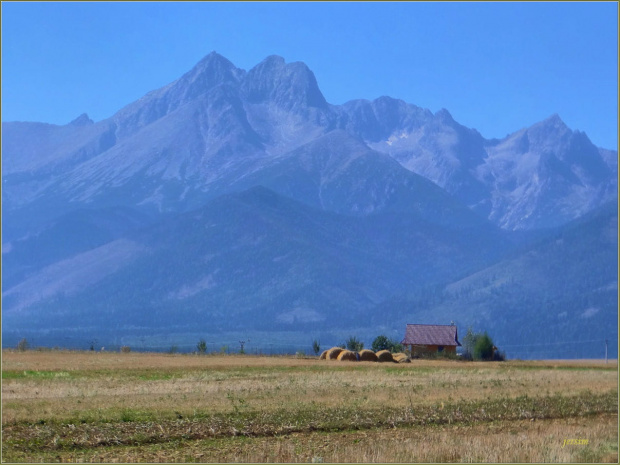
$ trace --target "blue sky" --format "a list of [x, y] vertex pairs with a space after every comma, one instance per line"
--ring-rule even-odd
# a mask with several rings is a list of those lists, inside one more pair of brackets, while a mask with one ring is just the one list
[[2, 120], [38, 121], [64, 125], [85, 111], [95, 121], [109, 117], [125, 105], [181, 76], [213, 49], [246, 71], [273, 53], [290, 61], [304, 61], [314, 72], [327, 101], [336, 105], [355, 98], [373, 99], [386, 94], [434, 111], [446, 107], [460, 124], [478, 129], [485, 138], [500, 137], [558, 113], [570, 128], [585, 131], [596, 145], [617, 149], [618, 97], [618, 7], [616, 2], [323, 2], [319, 3], [253, 2], [63, 2], [2, 2]]

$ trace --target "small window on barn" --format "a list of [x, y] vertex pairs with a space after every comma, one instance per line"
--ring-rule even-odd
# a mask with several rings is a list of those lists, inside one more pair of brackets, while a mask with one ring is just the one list
[[438, 346], [438, 352], [442, 352], [444, 350], [444, 346]]

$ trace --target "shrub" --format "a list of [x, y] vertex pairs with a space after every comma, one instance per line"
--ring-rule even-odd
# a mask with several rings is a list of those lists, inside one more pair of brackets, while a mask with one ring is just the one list
[[29, 344], [26, 338], [22, 338], [18, 343], [17, 346], [17, 350], [20, 351], [25, 351], [29, 349]]
[[463, 339], [463, 345], [464, 351], [461, 358], [468, 360], [503, 361], [505, 360], [505, 353], [501, 352], [498, 352], [494, 346], [493, 341], [487, 332], [481, 333], [475, 333], [470, 327]]
[[377, 352], [383, 350], [389, 350], [389, 341], [388, 337], [384, 335], [380, 335], [375, 338], [372, 343], [371, 347], [374, 352]]
[[320, 351], [321, 353], [320, 345], [319, 341], [315, 339], [312, 344], [312, 348], [315, 355], [319, 355]]
[[174, 354], [178, 353], [179, 350], [177, 345], [173, 345], [169, 348], [168, 353], [170, 354]]
[[364, 346], [363, 342], [359, 341], [355, 336], [351, 336], [346, 342], [346, 349], [353, 352], [357, 352], [361, 351], [364, 347]]
[[239, 354], [243, 354], [242, 355], [246, 353], [244, 348], [247, 341], [248, 343], [249, 341], [249, 339], [246, 341], [239, 341], [240, 345], [240, 349]]
[[199, 354], [205, 354], [207, 351], [207, 345], [205, 340], [204, 339], [200, 339], [200, 340], [197, 344], [197, 350]]
[[473, 352], [473, 356], [475, 360], [491, 360], [493, 357], [493, 342], [486, 332], [479, 336], [476, 341], [474, 347]]
[[129, 353], [131, 350], [129, 346], [121, 346], [120, 348], [120, 352], [123, 353]]
[[396, 341], [397, 340], [390, 339], [390, 352], [395, 353], [404, 352], [404, 348], [402, 344]]
[[391, 339], [384, 335], [379, 335], [381, 336], [376, 337], [371, 346], [373, 351], [378, 352], [382, 350], [387, 350], [393, 353], [403, 352], [402, 344], [399, 343], [395, 340]]
[[465, 335], [462, 340], [463, 342], [462, 347], [463, 345], [463, 358], [467, 360], [473, 360], [473, 351], [478, 335], [473, 331], [471, 327], [469, 327]]

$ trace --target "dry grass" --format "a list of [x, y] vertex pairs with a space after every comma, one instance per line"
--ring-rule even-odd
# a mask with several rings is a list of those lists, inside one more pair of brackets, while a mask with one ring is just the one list
[[[48, 371], [101, 370], [165, 369], [169, 368], [188, 369], [242, 367], [279, 367], [314, 366], [318, 364], [317, 358], [301, 358], [285, 356], [262, 357], [246, 355], [210, 355], [206, 356], [194, 355], [132, 352], [123, 354], [116, 352], [63, 351], [26, 351], [2, 350], [2, 370], [44, 370]], [[518, 368], [600, 369], [613, 371], [618, 369], [618, 360], [611, 360], [606, 365], [604, 360], [574, 360], [522, 361], [467, 363], [450, 360], [434, 360], [416, 359], [415, 367], [436, 368], [454, 368], [478, 370], [482, 367], [489, 369]]]
[[396, 353], [392, 355], [393, 359], [393, 360], [399, 363], [409, 363], [412, 361], [411, 360], [406, 354], [402, 353]]
[[[368, 463], [455, 462], [503, 462], [520, 463], [553, 462], [557, 463], [580, 462], [591, 458], [601, 462], [618, 462], [618, 451], [613, 446], [617, 441], [617, 416], [608, 415], [595, 418], [570, 422], [555, 420], [537, 422], [521, 421], [503, 424], [464, 426], [445, 426], [433, 429], [423, 428], [402, 428], [390, 431], [349, 432], [330, 436], [329, 440], [322, 434], [294, 435], [283, 438], [269, 438], [237, 443], [233, 456], [226, 450], [214, 450], [208, 461], [269, 462], [279, 460], [296, 463], [322, 460], [331, 463], [354, 462]], [[591, 443], [587, 446], [562, 447], [564, 438], [591, 437]]]
[[[617, 364], [579, 361], [480, 363], [447, 361], [415, 360], [409, 364], [381, 364], [366, 362], [335, 364], [319, 360], [287, 357], [205, 356], [130, 353], [20, 352], [4, 351], [3, 356], [2, 411], [3, 441], [37, 432], [59, 432], [59, 439], [71, 431], [68, 425], [75, 425], [76, 442], [95, 437], [107, 421], [113, 430], [131, 429], [132, 439], [123, 446], [101, 445], [94, 450], [57, 451], [61, 460], [82, 457], [87, 460], [105, 460], [110, 457], [132, 462], [131, 453], [154, 462], [159, 453], [167, 461], [189, 461], [178, 449], [181, 440], [198, 461], [230, 461], [239, 456], [241, 461], [308, 461], [317, 454], [327, 461], [532, 461], [518, 457], [535, 457], [534, 461], [591, 461], [615, 452], [596, 446], [596, 454], [588, 456], [586, 452], [556, 452], [551, 438], [575, 433], [586, 422], [590, 431], [607, 424], [599, 437], [617, 436], [618, 428], [612, 429], [609, 413], [601, 423], [589, 414], [603, 411], [617, 415], [617, 402], [610, 411], [609, 394], [617, 391]], [[240, 431], [249, 428], [261, 437], [240, 439], [216, 436], [208, 441], [226, 445], [210, 454], [198, 448], [220, 424]], [[51, 452], [32, 450], [29, 456], [13, 442], [9, 449], [3, 444], [4, 457], [36, 462], [43, 458], [56, 462]], [[549, 399], [555, 399], [550, 416], [532, 417], [561, 419], [521, 423], [522, 414], [513, 409], [524, 409], [533, 398], [533, 409], [545, 409]], [[307, 445], [298, 459], [286, 454], [292, 443], [264, 436], [265, 432], [280, 430]], [[480, 402], [465, 424], [448, 426], [440, 422], [454, 417], [463, 424], [463, 417], [448, 415], [442, 408], [465, 408], [471, 402]], [[515, 418], [497, 429], [478, 411], [494, 407]], [[169, 440], [130, 446], [138, 437], [155, 438], [152, 428], [167, 428]], [[313, 427], [330, 431], [332, 419], [335, 425], [357, 425], [363, 430], [352, 433], [312, 433]], [[316, 438], [327, 438], [326, 454], [320, 455], [313, 445]], [[191, 436], [179, 430], [186, 422], [197, 431], [206, 428], [201, 435]], [[432, 427], [411, 427], [423, 416], [436, 424]], [[532, 425], [548, 428], [548, 434], [533, 433]], [[468, 456], [464, 444], [470, 440], [477, 446]], [[529, 447], [505, 444], [520, 444], [523, 433]], [[273, 450], [281, 450], [277, 460], [270, 459]], [[240, 453], [225, 459], [232, 449]], [[398, 430], [384, 429], [391, 422]], [[285, 432], [302, 431], [298, 437]], [[406, 417], [401, 412], [419, 412]], [[571, 411], [573, 400], [580, 405]], [[530, 455], [518, 451], [530, 448]], [[535, 455], [536, 447], [546, 450]], [[382, 427], [370, 433], [373, 425]], [[392, 447], [382, 445], [381, 437]], [[245, 451], [243, 444], [254, 444]], [[348, 441], [356, 436], [358, 443]], [[481, 456], [484, 447], [491, 448]], [[608, 400], [595, 400], [604, 395]], [[583, 404], [592, 398], [592, 405]]]
[[357, 357], [356, 353], [348, 350], [344, 350], [338, 355], [337, 360], [340, 361], [357, 361]]
[[328, 360], [337, 360], [337, 359], [339, 355], [343, 350], [342, 348], [338, 347], [333, 347], [327, 351], [326, 358]]
[[[371, 404], [406, 408], [410, 403], [427, 404], [439, 401], [529, 395], [577, 394], [586, 390], [596, 393], [617, 389], [617, 370], [585, 369], [585, 365], [557, 364], [552, 368], [536, 363], [528, 366], [525, 362], [491, 363], [473, 363], [417, 360], [410, 364], [388, 365], [362, 362], [333, 365], [318, 360], [278, 357], [196, 356], [152, 354], [117, 354], [10, 352], [3, 356], [3, 373], [21, 375], [15, 379], [5, 376], [2, 389], [3, 423], [21, 421], [72, 418], [84, 412], [106, 418], [122, 409], [149, 410], [165, 416], [173, 415], [170, 406], [185, 417], [196, 411], [226, 412], [231, 410], [231, 396], [242, 398], [246, 407], [267, 410], [279, 409], [283, 402], [297, 405], [350, 406]], [[343, 389], [348, 395], [343, 399], [332, 394]]]
[[[554, 420], [498, 422], [469, 425], [443, 425], [435, 427], [409, 427], [328, 433], [316, 432], [253, 437], [234, 436], [223, 438], [195, 440], [185, 439], [138, 446], [104, 447], [82, 450], [58, 450], [40, 453], [24, 452], [16, 454], [17, 461], [34, 461], [39, 458], [47, 462], [169, 462], [306, 463], [310, 462], [341, 463], [411, 463], [420, 462], [443, 463], [449, 462], [500, 463], [585, 463], [618, 463], [618, 436], [617, 415], [605, 414], [592, 417]], [[564, 446], [564, 439], [588, 438], [588, 446]]]
[[376, 353], [377, 358], [379, 362], [393, 362], [394, 360], [392, 355], [390, 351], [386, 350], [381, 350]]
[[[224, 459], [241, 462], [309, 462], [322, 460], [331, 463], [355, 462], [362, 463], [396, 463], [427, 462], [435, 463], [456, 462], [503, 462], [520, 463], [553, 462], [557, 463], [580, 462], [591, 458], [601, 462], [618, 462], [618, 451], [612, 446], [617, 442], [617, 416], [609, 415], [570, 424], [565, 421], [552, 420], [533, 423], [528, 421], [501, 424], [466, 426], [445, 426], [433, 429], [423, 428], [404, 428], [388, 431], [349, 432], [330, 436], [329, 441], [322, 434], [294, 435], [284, 438], [272, 438], [250, 441], [248, 445], [235, 451], [236, 458], [221, 452], [212, 458], [216, 462]], [[562, 447], [564, 438], [587, 437], [594, 438], [587, 447]]]
[[97, 370], [170, 369], [189, 369], [242, 367], [255, 366], [266, 367], [289, 366], [307, 366], [316, 364], [317, 358], [276, 357], [266, 357], [231, 355], [196, 355], [130, 352], [132, 353], [78, 351], [26, 351], [2, 350], [2, 370], [44, 370], [48, 371]]
[[376, 354], [372, 350], [364, 349], [359, 352], [360, 356], [360, 361], [369, 361], [374, 362], [378, 361]]

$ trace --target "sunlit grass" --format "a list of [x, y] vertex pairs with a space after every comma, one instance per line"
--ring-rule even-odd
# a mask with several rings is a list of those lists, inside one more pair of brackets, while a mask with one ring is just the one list
[[[254, 438], [294, 434], [309, 435], [321, 430], [339, 444], [344, 430], [357, 431], [411, 428], [429, 428], [499, 422], [510, 424], [526, 419], [542, 422], [558, 419], [584, 418], [592, 422], [592, 415], [617, 415], [617, 365], [594, 362], [530, 362], [476, 363], [449, 361], [415, 361], [408, 365], [323, 361], [290, 357], [212, 356], [70, 352], [44, 353], [32, 352], [4, 352], [3, 357], [2, 414], [4, 456], [38, 461], [54, 450], [69, 458], [67, 450], [80, 449], [84, 457], [100, 457], [110, 453], [108, 448], [135, 448], [137, 454], [158, 443], [158, 455], [170, 444], [182, 441], [226, 440], [240, 435]], [[369, 461], [359, 457], [389, 457], [378, 441], [368, 450], [343, 461]], [[449, 441], [444, 441], [444, 449], [415, 457], [445, 457], [447, 461], [468, 456], [456, 454]], [[285, 461], [285, 447], [279, 460], [260, 459], [260, 454], [252, 449], [247, 461]], [[354, 451], [344, 446], [332, 457], [343, 457]], [[405, 457], [396, 449], [392, 448], [391, 457]], [[600, 458], [604, 447], [593, 455]], [[503, 457], [521, 457], [505, 453]]]

